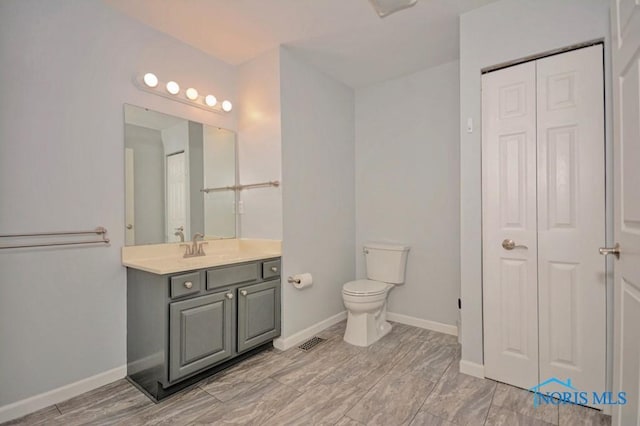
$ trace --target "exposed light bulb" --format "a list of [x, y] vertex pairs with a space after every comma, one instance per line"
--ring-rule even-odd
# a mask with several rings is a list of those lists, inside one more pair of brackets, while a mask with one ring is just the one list
[[222, 103], [222, 107], [223, 111], [228, 112], [229, 112], [232, 110], [233, 106], [231, 102], [227, 100], [224, 100]]
[[213, 107], [217, 104], [217, 100], [215, 96], [211, 95], [207, 95], [205, 98], [205, 102], [209, 107]]
[[198, 93], [196, 89], [194, 88], [188, 88], [185, 93], [187, 98], [193, 101], [197, 100], [198, 98]]
[[180, 89], [179, 84], [174, 81], [169, 81], [166, 85], [166, 89], [170, 94], [175, 95], [179, 93]]
[[158, 79], [156, 75], [152, 73], [146, 73], [143, 78], [144, 83], [149, 87], [154, 88], [158, 85]]

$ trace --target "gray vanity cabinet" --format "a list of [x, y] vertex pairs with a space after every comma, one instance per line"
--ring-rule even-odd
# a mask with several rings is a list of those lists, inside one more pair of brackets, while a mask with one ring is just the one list
[[275, 280], [238, 288], [238, 319], [237, 338], [238, 352], [243, 352], [262, 343], [267, 342], [272, 340], [280, 334], [280, 284], [279, 280]]
[[230, 298], [233, 294], [227, 291], [217, 293], [170, 304], [170, 329], [169, 380], [173, 381], [231, 357], [233, 353], [231, 336], [232, 332], [232, 298]]
[[280, 258], [264, 259], [166, 275], [159, 275], [132, 268], [127, 268], [127, 377], [135, 385], [157, 401], [239, 361], [271, 346], [271, 342], [280, 335]]

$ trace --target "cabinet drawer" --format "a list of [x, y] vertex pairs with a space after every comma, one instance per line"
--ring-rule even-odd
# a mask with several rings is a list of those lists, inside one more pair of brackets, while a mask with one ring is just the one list
[[262, 275], [263, 279], [267, 279], [280, 276], [281, 263], [280, 260], [274, 260], [272, 261], [267, 261], [262, 264]]
[[200, 279], [200, 272], [192, 272], [194, 273], [185, 274], [171, 277], [171, 298], [176, 298], [200, 292], [201, 288]]
[[214, 288], [236, 284], [253, 282], [259, 280], [259, 263], [253, 263], [249, 264], [243, 264], [223, 267], [207, 271], [207, 282], [206, 286], [208, 290]]

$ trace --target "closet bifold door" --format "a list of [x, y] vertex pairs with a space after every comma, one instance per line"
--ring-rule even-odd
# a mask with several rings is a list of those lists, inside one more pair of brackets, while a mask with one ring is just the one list
[[[605, 243], [605, 194], [603, 52], [601, 44], [541, 59], [536, 61], [537, 75], [538, 201], [538, 248], [540, 380], [556, 377], [562, 380], [571, 379], [574, 387], [588, 392], [605, 390], [606, 312], [605, 258], [597, 251]], [[544, 391], [566, 391], [556, 384], [549, 384]]]
[[536, 213], [536, 86], [535, 63], [530, 62], [482, 75], [482, 182], [483, 222], [483, 316], [485, 376], [497, 380], [528, 389], [538, 383], [538, 315]]

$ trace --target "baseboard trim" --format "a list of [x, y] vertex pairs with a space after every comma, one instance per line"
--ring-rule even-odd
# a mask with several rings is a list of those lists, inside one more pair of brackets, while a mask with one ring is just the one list
[[287, 350], [305, 341], [321, 331], [346, 319], [347, 317], [347, 312], [343, 311], [317, 323], [290, 336], [285, 338], [281, 337], [274, 340], [274, 347], [280, 350]]
[[461, 360], [459, 366], [459, 370], [461, 373], [469, 375], [475, 377], [485, 379], [484, 372], [484, 365], [464, 360]]
[[396, 322], [421, 328], [456, 336], [458, 335], [458, 330], [457, 326], [418, 318], [400, 314], [389, 312], [387, 312], [387, 320]]
[[0, 423], [15, 419], [74, 397], [99, 387], [123, 378], [126, 376], [127, 369], [126, 365], [124, 365], [81, 380], [34, 396], [0, 407]]

